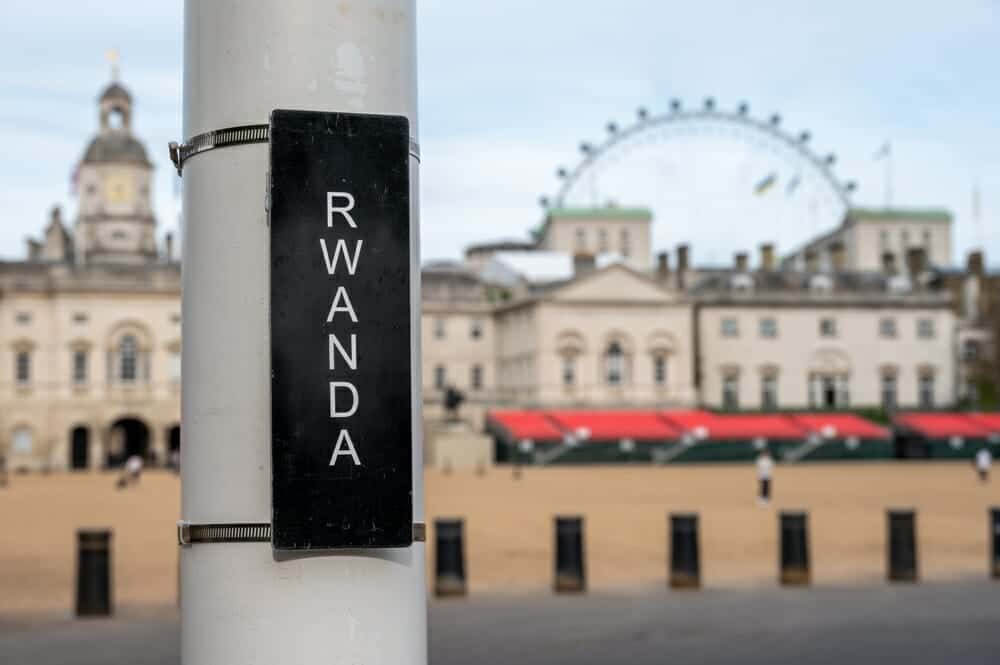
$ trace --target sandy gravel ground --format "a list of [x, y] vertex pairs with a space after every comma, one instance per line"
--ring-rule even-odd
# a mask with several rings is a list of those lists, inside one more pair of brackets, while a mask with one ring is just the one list
[[[987, 485], [977, 483], [970, 467], [960, 462], [781, 466], [776, 473], [775, 503], [767, 508], [756, 505], [753, 469], [749, 466], [609, 467], [526, 469], [517, 481], [507, 469], [496, 469], [480, 477], [471, 472], [426, 475], [427, 518], [461, 516], [466, 519], [467, 569], [471, 594], [547, 590], [552, 582], [553, 515], [583, 514], [589, 583], [592, 590], [617, 591], [663, 584], [666, 577], [666, 516], [669, 511], [694, 510], [700, 513], [703, 581], [707, 587], [774, 586], [777, 572], [777, 512], [784, 508], [809, 510], [814, 583], [821, 585], [881, 583], [885, 573], [886, 507], [916, 507], [920, 573], [925, 580], [985, 579], [988, 559], [988, 506], [1000, 506], [1000, 476]], [[177, 550], [174, 525], [178, 516], [179, 482], [173, 474], [148, 472], [137, 489], [116, 491], [112, 474], [60, 474], [12, 477], [9, 486], [0, 490], [0, 617], [70, 611], [73, 595], [75, 530], [80, 527], [111, 527], [114, 531], [114, 593], [117, 607], [160, 606], [176, 602]], [[428, 564], [434, 559], [431, 541]]]

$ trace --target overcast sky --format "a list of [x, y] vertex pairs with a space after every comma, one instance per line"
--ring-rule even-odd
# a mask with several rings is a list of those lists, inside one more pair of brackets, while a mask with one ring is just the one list
[[[728, 109], [747, 99], [758, 118], [778, 111], [789, 130], [810, 129], [817, 150], [837, 153], [836, 174], [858, 182], [857, 205], [884, 203], [884, 166], [872, 157], [887, 139], [893, 145], [893, 204], [944, 207], [955, 214], [955, 261], [972, 246], [985, 246], [991, 263], [1000, 263], [1000, 7], [997, 0], [786, 2], [676, 2], [628, 0], [510, 0], [502, 3], [455, 0], [419, 1], [419, 57], [422, 166], [422, 233], [425, 259], [458, 257], [464, 244], [500, 237], [523, 237], [541, 218], [537, 198], [556, 189], [555, 167], [574, 162], [580, 140], [601, 138], [607, 121], [628, 122], [640, 105], [661, 112], [675, 96], [691, 107], [710, 95]], [[97, 123], [95, 98], [110, 76], [104, 53], [112, 47], [121, 53], [122, 79], [136, 97], [135, 126], [157, 167], [156, 199], [161, 231], [177, 227], [178, 205], [165, 143], [180, 138], [182, 44], [180, 2], [103, 1], [50, 3], [4, 2], [0, 13], [0, 139], [4, 145], [0, 162], [0, 257], [22, 257], [24, 236], [40, 232], [50, 205], [58, 202], [74, 218], [76, 205], [69, 191], [70, 175]], [[594, 196], [626, 204], [655, 205], [657, 249], [691, 241], [696, 261], [724, 262], [732, 251], [774, 238], [785, 251], [815, 230], [781, 187], [770, 192], [766, 210], [755, 208], [744, 181], [713, 177], [718, 144], [700, 151], [698, 143], [662, 141], [616, 165], [619, 181], [652, 165], [663, 173], [662, 183], [645, 178], [656, 191], [613, 189], [614, 177], [594, 186]], [[757, 164], [752, 144], [733, 138], [733, 154], [750, 154], [744, 170], [752, 180], [771, 169], [766, 155]], [[666, 190], [687, 202], [675, 209], [656, 203]], [[746, 210], [712, 206], [720, 198], [744, 203]], [[982, 219], [974, 220], [972, 198], [978, 186]], [[697, 173], [698, 187], [684, 177]]]

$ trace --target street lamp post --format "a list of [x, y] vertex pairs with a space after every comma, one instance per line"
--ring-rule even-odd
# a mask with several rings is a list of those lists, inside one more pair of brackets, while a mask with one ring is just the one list
[[[426, 627], [424, 543], [396, 549], [278, 552], [261, 535], [271, 519], [271, 421], [269, 304], [268, 145], [255, 134], [252, 140], [206, 151], [183, 163], [183, 416], [182, 521], [189, 524], [249, 525], [228, 542], [198, 542], [182, 547], [181, 654], [185, 665], [232, 663], [426, 663]], [[366, 0], [338, 3], [321, 0], [187, 0], [184, 24], [184, 139], [227, 128], [266, 124], [274, 108], [400, 115], [409, 119], [411, 355], [413, 522], [423, 523], [419, 330], [418, 177], [415, 4], [413, 0]]]

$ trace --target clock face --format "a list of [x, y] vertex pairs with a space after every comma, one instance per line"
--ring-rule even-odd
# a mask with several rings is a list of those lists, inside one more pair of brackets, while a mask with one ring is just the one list
[[132, 200], [134, 188], [131, 177], [125, 174], [113, 174], [105, 177], [104, 182], [104, 194], [107, 201], [112, 204], [128, 203]]

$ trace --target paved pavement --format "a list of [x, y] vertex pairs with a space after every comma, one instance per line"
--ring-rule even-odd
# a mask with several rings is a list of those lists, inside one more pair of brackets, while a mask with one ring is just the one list
[[[429, 610], [431, 664], [554, 664], [593, 665], [619, 662], [634, 665], [674, 662], [690, 665], [708, 663], [827, 665], [905, 662], [909, 665], [949, 663], [995, 665], [1000, 659], [1000, 582], [842, 588], [670, 591], [658, 589], [629, 594], [590, 594], [579, 596], [489, 596], [431, 602]], [[0, 662], [15, 665], [105, 665], [130, 664], [175, 665], [178, 660], [178, 623], [175, 609], [122, 613], [117, 619], [76, 621], [68, 618], [0, 619]]]

